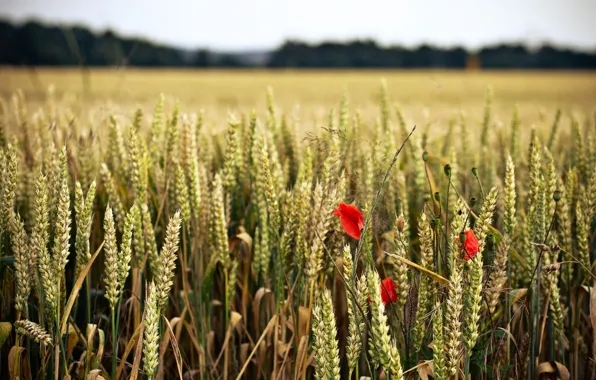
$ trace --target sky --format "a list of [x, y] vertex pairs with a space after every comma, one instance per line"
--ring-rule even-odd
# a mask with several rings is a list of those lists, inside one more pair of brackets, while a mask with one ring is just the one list
[[533, 45], [545, 42], [585, 49], [596, 49], [596, 0], [396, 0], [291, 0], [23, 0], [0, 0], [0, 17], [20, 21], [35, 18], [51, 23], [79, 23], [98, 31], [110, 28], [122, 35], [144, 37], [158, 42], [185, 48], [204, 47], [219, 50], [257, 50], [274, 48], [289, 38], [317, 42], [325, 40], [345, 40], [357, 38], [371, 38], [382, 44], [397, 44], [411, 46], [427, 43], [443, 46], [461, 45], [472, 49], [499, 42], [523, 42]]

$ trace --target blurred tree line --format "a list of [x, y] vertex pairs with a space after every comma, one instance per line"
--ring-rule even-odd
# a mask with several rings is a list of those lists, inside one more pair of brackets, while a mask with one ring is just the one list
[[545, 45], [537, 49], [531, 50], [520, 44], [504, 44], [485, 47], [476, 52], [470, 52], [461, 47], [446, 48], [424, 45], [412, 49], [398, 46], [381, 46], [370, 40], [353, 41], [344, 43], [328, 42], [313, 45], [298, 41], [288, 41], [273, 51], [261, 54], [250, 53], [217, 53], [205, 49], [185, 50], [156, 44], [144, 39], [121, 37], [109, 30], [98, 34], [80, 26], [68, 27], [49, 26], [33, 21], [18, 25], [5, 21], [0, 21], [0, 65], [78, 66], [198, 67], [343, 68], [441, 68], [462, 69], [469, 65], [470, 59], [482, 68], [507, 69], [596, 69], [596, 51], [584, 52]]

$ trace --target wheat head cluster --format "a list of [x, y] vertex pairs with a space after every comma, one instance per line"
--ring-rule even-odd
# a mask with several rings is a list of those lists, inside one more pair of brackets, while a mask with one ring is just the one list
[[[53, 90], [33, 103], [20, 90], [0, 101], [0, 373], [2, 378], [35, 379], [450, 379], [596, 378], [596, 307], [594, 257], [596, 218], [596, 121], [592, 115], [550, 109], [537, 125], [524, 124], [518, 108], [495, 116], [493, 90], [487, 89], [482, 119], [477, 121], [458, 111], [437, 126], [414, 120], [393, 102], [383, 81], [373, 119], [364, 118], [345, 93], [313, 132], [302, 133], [298, 117], [277, 107], [272, 90], [264, 91], [267, 106], [265, 112], [230, 112], [228, 120], [207, 120], [202, 111], [182, 109], [175, 100], [160, 95], [152, 112], [131, 108], [126, 115], [78, 118], [84, 101], [63, 102]], [[496, 120], [507, 120], [504, 127], [495, 129]]]

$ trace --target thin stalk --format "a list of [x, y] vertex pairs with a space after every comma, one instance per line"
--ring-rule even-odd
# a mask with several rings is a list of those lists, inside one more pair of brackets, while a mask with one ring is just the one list
[[117, 335], [115, 317], [115, 310], [113, 306], [111, 309], [111, 315], [112, 337], [112, 368], [111, 375], [113, 379], [115, 377], [116, 369], [117, 344], [116, 339], [117, 341]]
[[[414, 126], [408, 135], [404, 140], [401, 145], [396, 151], [392, 160], [389, 166], [386, 171], [380, 186], [375, 196], [372, 206], [370, 210], [367, 214], [362, 233], [363, 236], [369, 228], [372, 221], [372, 214], [379, 200], [384, 187], [393, 167], [395, 164], [400, 153], [409, 139], [416, 129], [416, 126]], [[354, 263], [358, 263], [360, 258], [361, 252], [364, 245], [364, 239], [360, 239], [356, 250], [354, 259]], [[357, 265], [355, 265], [352, 272], [351, 280], [352, 284], [356, 282], [356, 271]], [[369, 261], [369, 265], [372, 260], [372, 256], [371, 258], [367, 258]]]
[[[449, 230], [450, 226], [449, 219], [450, 216], [449, 211], [449, 196], [451, 185], [451, 172], [449, 172], [448, 178], [448, 182], [446, 194], [446, 200], [445, 223], [445, 236], [448, 237], [450, 232]], [[446, 264], [446, 269], [450, 270], [452, 265], [451, 260], [449, 249], [448, 238], [444, 238], [444, 250], [446, 257], [445, 256]], [[445, 274], [449, 277], [450, 273]]]
[[[45, 327], [45, 304], [43, 295], [41, 288], [41, 284], [37, 275], [36, 278], [36, 282], [38, 290], [39, 299], [40, 311], [39, 315], [40, 325]], [[41, 357], [41, 361], [42, 373], [46, 374], [46, 369], [45, 367], [46, 363], [45, 359], [46, 355], [46, 345], [42, 343]]]
[[[224, 270], [224, 294], [225, 304], [224, 302], [225, 307], [223, 311], [223, 329], [224, 337], [227, 332], [228, 326], [228, 318], [230, 310], [231, 310], [228, 295], [228, 284], [229, 280], [228, 275], [228, 271]], [[227, 365], [228, 363], [225, 357], [224, 360], [224, 378], [227, 378]], [[224, 354], [227, 358], [228, 349], [227, 346]]]
[[[86, 304], [87, 324], [91, 324], [91, 293], [90, 274], [88, 273], [86, 277], [86, 300], [87, 306]], [[90, 362], [87, 357], [85, 361], [85, 375], [86, 377], [89, 372], [90, 368], [89, 367]], [[87, 345], [91, 344], [87, 341]]]
[[475, 169], [473, 172], [474, 177], [475, 177], [480, 188], [482, 197], [482, 201], [484, 202], [485, 198], [485, 193], [483, 187]]
[[[26, 343], [27, 355], [29, 365], [31, 365], [32, 361], [31, 360], [31, 344], [30, 339], [27, 339]], [[26, 303], [25, 308], [25, 314], [27, 319], [30, 319], [29, 312], [28, 303]]]
[[510, 306], [510, 301], [511, 279], [511, 255], [510, 253], [511, 249], [511, 245], [507, 251], [507, 256], [506, 269], [507, 273], [506, 284], [507, 288], [505, 300], [506, 319], [505, 322], [506, 329], [509, 334], [507, 334], [506, 353], [506, 362], [507, 368], [510, 368], [511, 361], [510, 336], [511, 331], [510, 330], [511, 313]]
[[531, 318], [533, 324], [532, 329], [534, 330], [531, 336], [531, 345], [530, 368], [528, 372], [528, 378], [533, 379], [535, 378], [537, 345], [540, 340], [539, 312], [540, 300], [540, 286], [541, 268], [540, 261], [542, 255], [540, 255], [538, 260], [537, 267], [536, 287], [532, 295], [532, 299]]

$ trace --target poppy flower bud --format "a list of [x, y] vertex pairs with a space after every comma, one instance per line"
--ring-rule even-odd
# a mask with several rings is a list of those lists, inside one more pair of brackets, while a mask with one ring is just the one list
[[438, 202], [442, 201], [441, 200], [441, 197], [439, 192], [435, 192], [434, 195], [434, 199]]
[[[462, 242], [464, 249], [464, 260], [471, 260], [479, 253], [480, 249], [479, 242], [474, 234], [473, 230], [470, 229], [460, 234], [460, 242]], [[462, 240], [462, 234], [466, 237]]]
[[473, 175], [477, 178], [478, 176], [478, 171], [476, 167], [473, 167], [472, 170], [471, 169]]
[[471, 197], [469, 201], [470, 205], [470, 207], [474, 207], [476, 203], [477, 199], [475, 197]]
[[422, 155], [422, 158], [424, 162], [427, 162], [429, 157], [429, 155], [427, 151], [424, 151]]
[[429, 193], [425, 193], [423, 201], [426, 203], [430, 201], [431, 197]]
[[448, 164], [447, 163], [444, 167], [444, 172], [447, 177], [450, 177], [451, 175], [451, 166]]
[[553, 196], [553, 200], [556, 202], [560, 201], [560, 200], [562, 196], [561, 192], [557, 190], [557, 191], [554, 192]]
[[403, 232], [405, 227], [405, 219], [403, 215], [400, 215], [398, 218], [396, 223], [398, 231]]
[[459, 239], [461, 243], [461, 244], [465, 244], [466, 238], [466, 234], [463, 232], [462, 231], [459, 235]]

